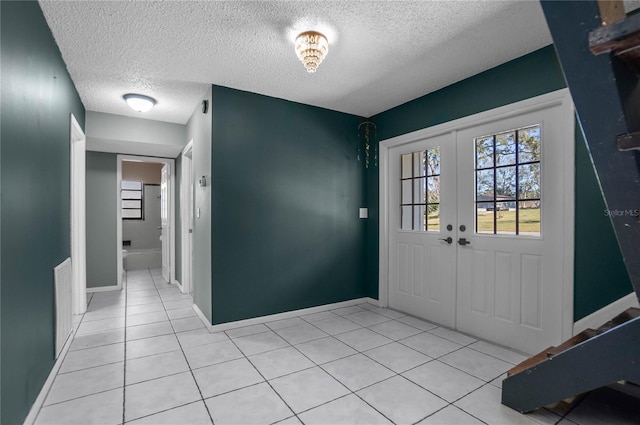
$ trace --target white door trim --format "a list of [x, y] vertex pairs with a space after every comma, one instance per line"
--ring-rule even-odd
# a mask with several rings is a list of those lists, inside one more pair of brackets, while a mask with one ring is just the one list
[[86, 172], [85, 163], [86, 137], [74, 115], [70, 113], [70, 223], [71, 233], [70, 237], [72, 269], [73, 314], [83, 314], [86, 310], [86, 237], [85, 176]]
[[[190, 204], [191, 197], [189, 195], [193, 178], [192, 167], [192, 159], [191, 157], [193, 149], [193, 140], [192, 138], [182, 151], [182, 162], [180, 196], [181, 225], [181, 261], [182, 275], [178, 284], [183, 293], [190, 293], [192, 282], [192, 276], [190, 272], [190, 266], [192, 261], [191, 254], [189, 232], [189, 227], [190, 223], [189, 216], [192, 212], [192, 208]], [[185, 167], [187, 163], [191, 166]]]
[[379, 147], [380, 162], [379, 183], [379, 302], [381, 307], [388, 307], [389, 275], [389, 233], [390, 229], [388, 204], [389, 198], [389, 150], [395, 147], [458, 130], [479, 125], [499, 119], [507, 118], [559, 105], [562, 111], [562, 124], [561, 135], [569, 141], [563, 144], [564, 182], [563, 212], [564, 244], [563, 278], [562, 285], [562, 315], [561, 332], [563, 340], [571, 338], [573, 330], [573, 298], [574, 288], [573, 284], [574, 268], [574, 176], [575, 162], [574, 143], [575, 137], [573, 104], [568, 88], [553, 92], [437, 125], [381, 141]]
[[117, 155], [117, 162], [116, 201], [116, 207], [117, 241], [116, 245], [117, 261], [117, 287], [113, 289], [122, 289], [123, 266], [122, 247], [122, 215], [120, 189], [122, 178], [122, 160], [161, 163], [169, 165], [170, 175], [170, 206], [169, 210], [170, 216], [169, 244], [170, 248], [170, 283], [176, 283], [175, 272], [175, 213], [176, 209], [175, 196], [175, 160], [170, 158], [164, 158], [128, 155]]

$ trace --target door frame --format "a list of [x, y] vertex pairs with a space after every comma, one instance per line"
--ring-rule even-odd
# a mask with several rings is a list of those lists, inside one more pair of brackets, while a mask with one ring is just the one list
[[117, 242], [116, 246], [117, 270], [117, 289], [122, 289], [123, 262], [122, 251], [122, 220], [121, 197], [120, 192], [122, 177], [122, 163], [124, 160], [131, 161], [160, 163], [169, 165], [170, 177], [169, 181], [170, 205], [169, 209], [170, 219], [169, 239], [170, 259], [170, 283], [176, 283], [175, 274], [175, 214], [176, 209], [175, 196], [175, 160], [170, 158], [151, 157], [119, 154], [117, 158], [116, 195], [116, 206]]
[[193, 207], [189, 193], [192, 189], [194, 181], [192, 156], [193, 150], [193, 140], [192, 138], [182, 151], [181, 156], [182, 163], [181, 172], [180, 199], [181, 223], [181, 265], [182, 273], [178, 285], [183, 293], [190, 293], [192, 285], [193, 276], [192, 269], [192, 251], [190, 242], [192, 239], [189, 234], [190, 224], [192, 225], [192, 221], [189, 216], [193, 216]]
[[575, 159], [575, 117], [573, 104], [569, 90], [563, 89], [486, 111], [401, 135], [381, 141], [379, 145], [379, 156], [380, 160], [379, 181], [379, 305], [387, 308], [389, 301], [389, 233], [390, 229], [389, 216], [389, 159], [390, 149], [406, 144], [498, 120], [560, 105], [562, 113], [560, 128], [561, 138], [568, 140], [563, 145], [563, 194], [562, 216], [563, 230], [563, 246], [562, 311], [561, 335], [563, 340], [572, 336], [573, 329], [574, 259], [574, 230], [575, 210], [574, 193]]
[[86, 296], [86, 196], [85, 188], [86, 184], [86, 136], [74, 115], [70, 113], [70, 236], [70, 248], [72, 268], [73, 310], [73, 315], [85, 313], [87, 307]]

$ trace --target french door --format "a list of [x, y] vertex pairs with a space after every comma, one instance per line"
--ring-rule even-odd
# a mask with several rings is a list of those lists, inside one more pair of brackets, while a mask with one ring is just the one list
[[565, 232], [566, 214], [563, 209], [566, 186], [564, 167], [573, 167], [573, 157], [567, 159], [564, 147], [574, 139], [566, 140], [561, 103], [544, 108], [456, 128], [388, 149], [388, 199], [389, 306], [444, 326], [526, 352], [535, 352], [562, 341], [563, 304], [570, 302], [563, 293]]

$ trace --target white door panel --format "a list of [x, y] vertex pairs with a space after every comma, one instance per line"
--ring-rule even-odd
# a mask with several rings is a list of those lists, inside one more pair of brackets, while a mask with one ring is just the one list
[[[455, 223], [448, 218], [455, 218], [455, 160], [452, 134], [448, 133], [443, 135], [416, 142], [393, 150], [390, 159], [390, 184], [396, 186], [390, 190], [390, 214], [391, 232], [389, 306], [450, 327], [454, 327], [455, 313], [455, 246], [441, 239], [454, 236], [452, 231], [447, 230], [447, 225], [455, 229]], [[439, 209], [439, 229], [432, 223], [438, 223], [435, 214], [429, 215], [427, 227], [431, 230], [425, 231], [423, 221], [422, 206], [401, 206], [409, 196], [407, 192], [421, 192], [429, 181], [436, 181], [435, 177], [419, 177], [407, 184], [408, 180], [401, 181], [403, 155], [421, 152], [438, 147], [439, 155], [439, 197], [437, 197]], [[411, 222], [418, 229], [412, 230], [401, 229]], [[407, 221], [406, 215], [411, 209], [412, 219]], [[402, 184], [405, 184], [405, 193], [402, 195]], [[422, 173], [426, 176], [434, 171]], [[403, 221], [403, 207], [405, 216]]]

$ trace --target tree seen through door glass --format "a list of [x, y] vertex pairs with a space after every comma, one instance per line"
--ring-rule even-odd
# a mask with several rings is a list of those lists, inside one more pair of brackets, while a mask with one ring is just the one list
[[541, 188], [540, 169], [541, 129], [540, 125], [475, 138], [476, 234], [501, 234], [541, 236]]
[[402, 230], [431, 231], [440, 231], [439, 207], [440, 201], [440, 156], [439, 147], [401, 155], [401, 221], [400, 225]]

